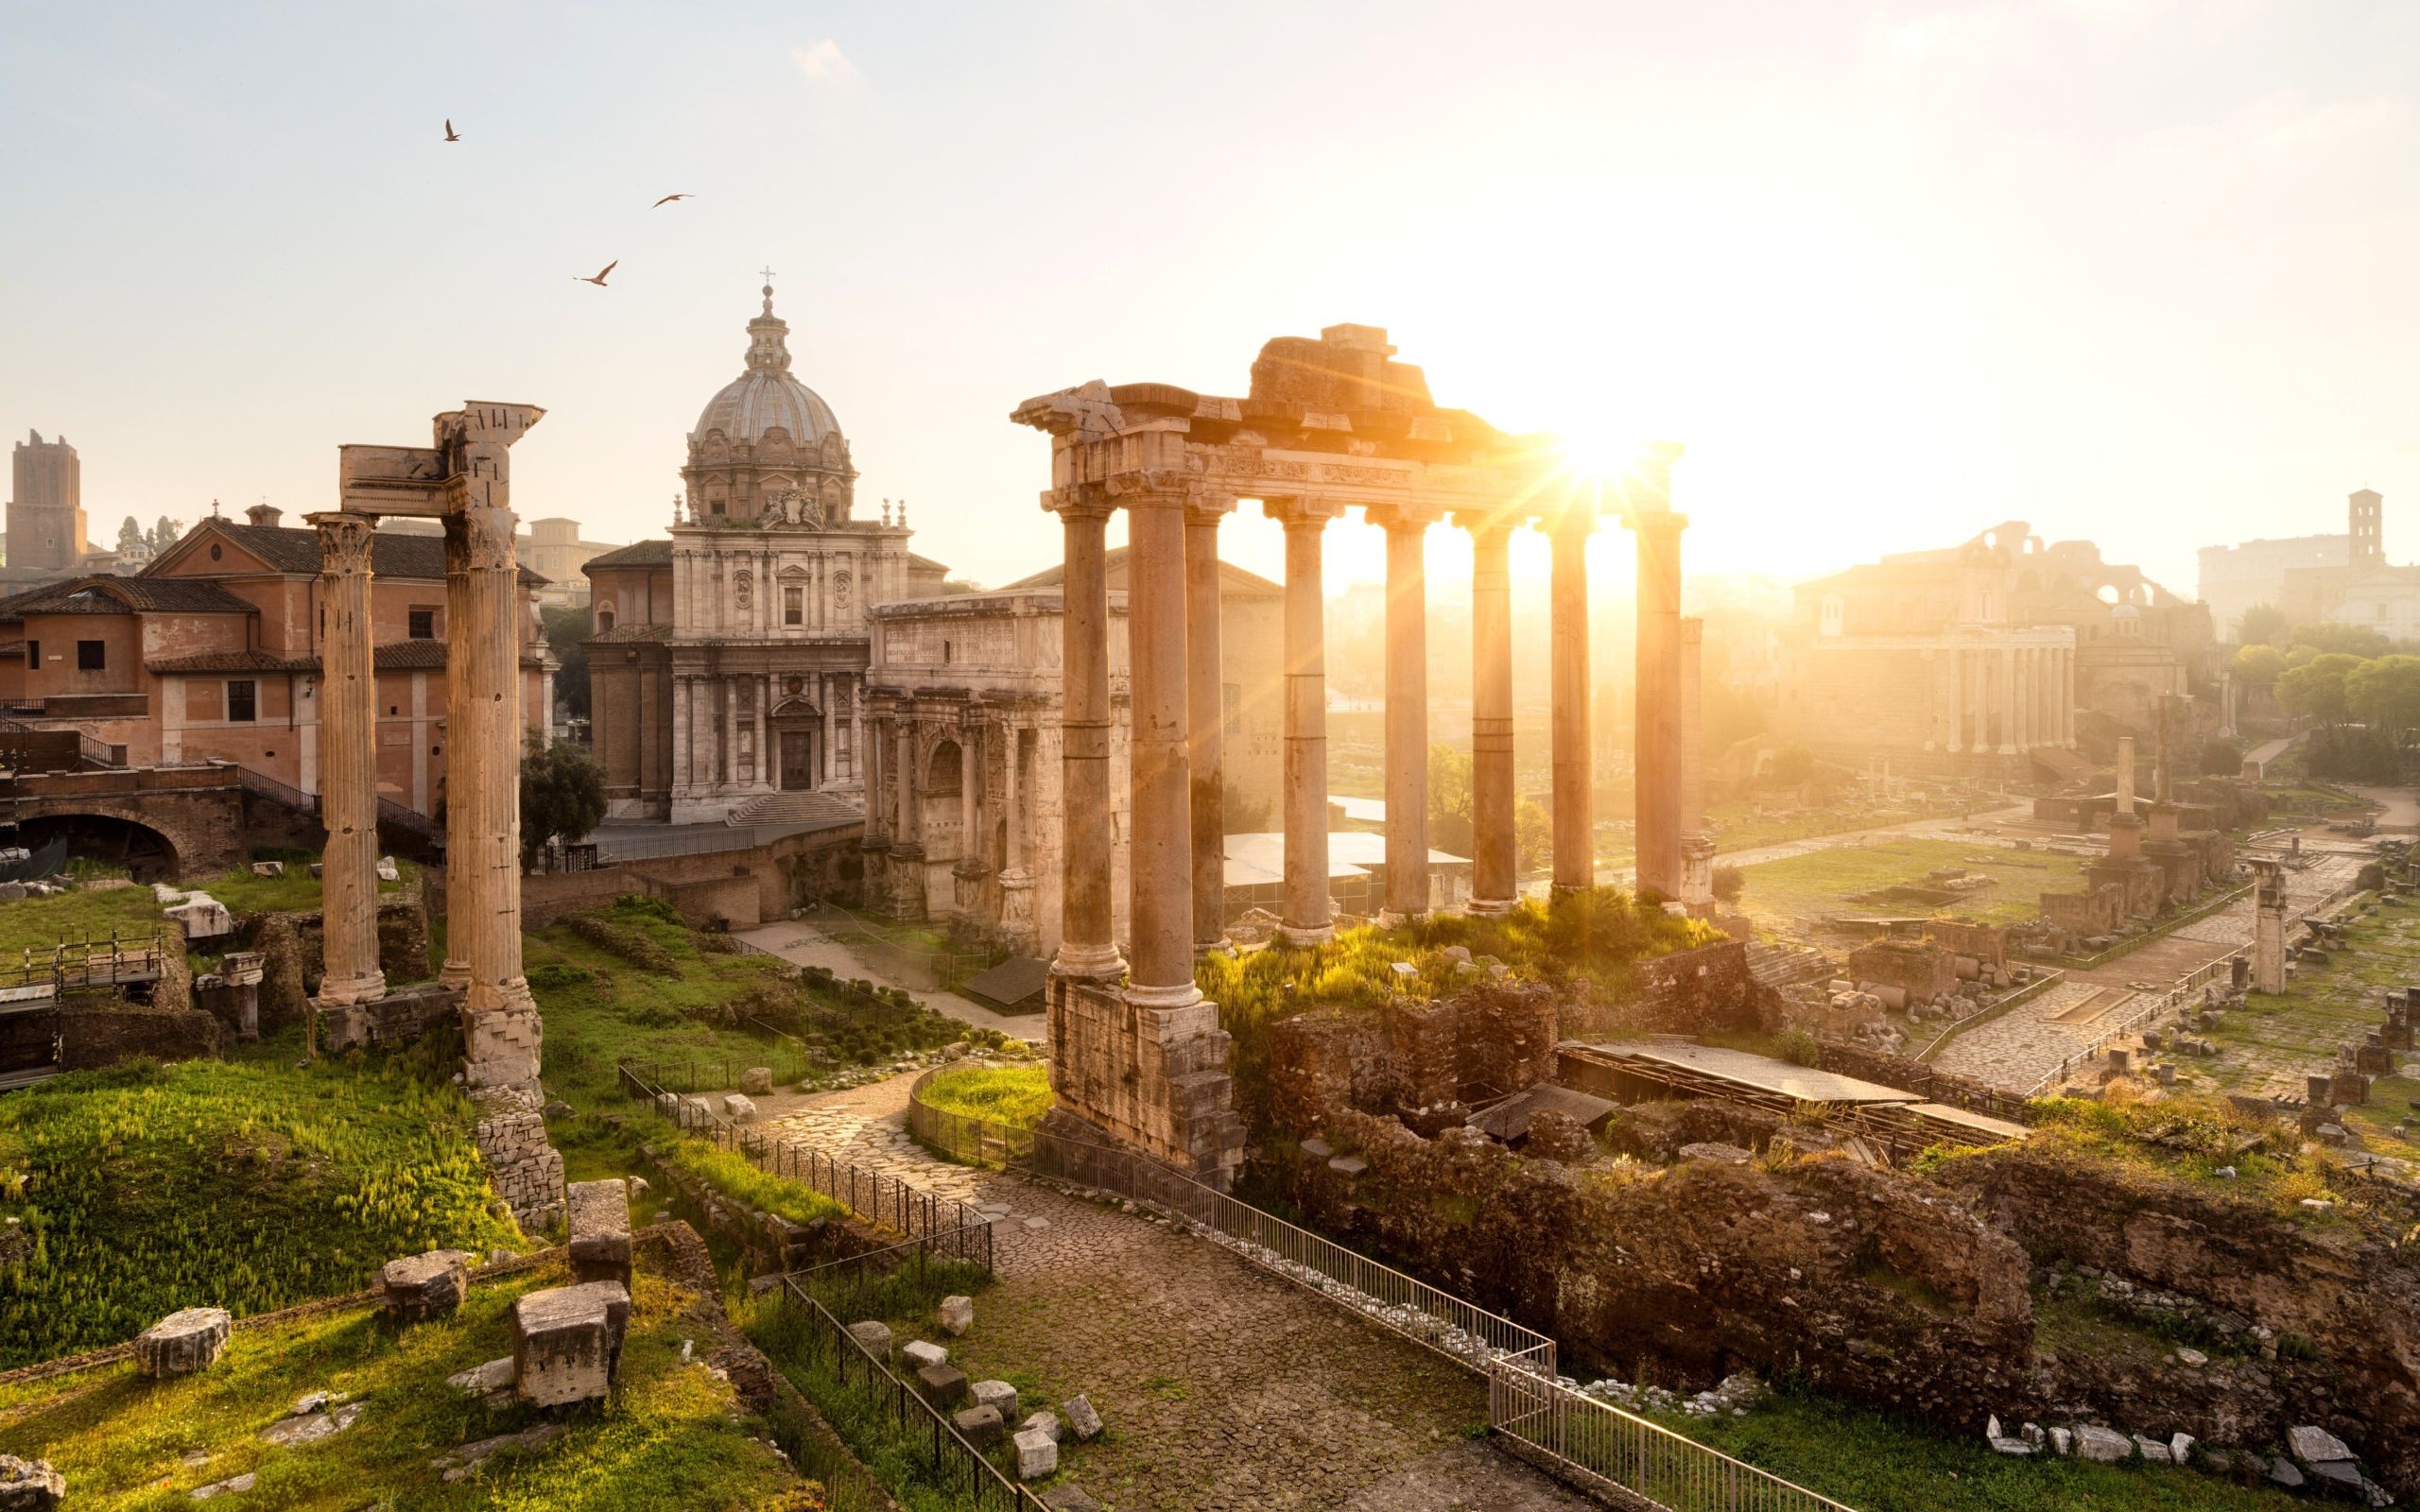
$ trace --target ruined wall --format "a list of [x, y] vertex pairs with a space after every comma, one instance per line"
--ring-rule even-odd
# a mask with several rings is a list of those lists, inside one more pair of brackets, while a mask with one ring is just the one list
[[1940, 948], [1913, 941], [1881, 940], [1852, 950], [1847, 958], [1848, 976], [1863, 989], [1869, 983], [1900, 989], [1914, 1003], [1930, 1003], [1955, 992], [1959, 979], [1951, 954]]
[[1276, 1128], [1314, 1129], [1332, 1103], [1378, 1113], [1426, 1108], [1523, 1090], [1552, 1075], [1560, 1019], [1556, 997], [1544, 984], [1507, 979], [1470, 987], [1447, 1000], [1393, 999], [1374, 1011], [1321, 1011], [1280, 1022], [1269, 1028], [1269, 1116]]
[[222, 1048], [222, 1026], [213, 1015], [197, 1009], [139, 1007], [117, 1002], [76, 1003], [63, 1004], [60, 1017], [61, 1071], [100, 1069], [140, 1057], [164, 1061], [219, 1057]]
[[1977, 924], [1952, 920], [1928, 920], [1920, 927], [1923, 937], [1954, 954], [1972, 957], [1988, 972], [2006, 969], [2008, 953], [2008, 931], [2006, 927]]
[[[708, 912], [719, 912], [735, 924], [779, 919], [816, 897], [838, 896], [862, 874], [857, 845], [862, 826], [846, 826], [788, 836], [753, 849], [655, 858], [584, 871], [542, 873], [523, 879], [523, 926], [526, 932], [542, 929], [568, 914], [603, 905], [623, 895], [652, 893], [671, 900], [689, 918], [682, 899], [700, 884], [718, 883], [699, 895], [719, 902], [717, 908], [701, 909], [694, 922], [702, 923]], [[441, 869], [424, 873], [430, 880], [430, 908], [442, 913], [444, 883]], [[738, 896], [742, 879], [756, 891], [752, 906]]]
[[1564, 1033], [1572, 1035], [1664, 1032], [1698, 1034], [1713, 1029], [1772, 1028], [1781, 1021], [1781, 995], [1756, 981], [1748, 966], [1746, 941], [1734, 939], [1637, 962], [1632, 967], [1633, 997], [1629, 1002], [1600, 1006], [1592, 1003], [1565, 1005]]
[[2038, 895], [2042, 918], [2061, 929], [2083, 937], [2119, 933], [2126, 924], [2128, 895], [2125, 885], [2108, 882], [2078, 892], [2045, 892]]

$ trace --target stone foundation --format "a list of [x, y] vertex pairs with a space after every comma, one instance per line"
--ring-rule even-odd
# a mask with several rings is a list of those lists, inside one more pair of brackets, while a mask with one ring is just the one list
[[475, 1141], [488, 1166], [493, 1188], [526, 1232], [539, 1233], [562, 1215], [564, 1200], [563, 1161], [548, 1142], [544, 1122], [537, 1107], [538, 1092], [497, 1090], [476, 1095], [484, 1112], [475, 1128]]
[[1269, 1108], [1261, 1110], [1275, 1126], [1305, 1131], [1316, 1127], [1324, 1108], [1336, 1103], [1376, 1113], [1429, 1108], [1518, 1091], [1553, 1075], [1561, 1015], [1552, 992], [1541, 984], [1509, 981], [1473, 987], [1446, 1001], [1394, 999], [1375, 1012], [1316, 1012], [1279, 1022], [1269, 1028]]
[[197, 1009], [178, 1010], [130, 1006], [111, 996], [94, 1004], [66, 1003], [60, 1013], [60, 1070], [67, 1071], [100, 1069], [140, 1057], [164, 1061], [217, 1058], [229, 1035], [216, 1016]]
[[311, 1005], [317, 1018], [319, 1043], [323, 1054], [337, 1055], [351, 1050], [409, 1043], [458, 1013], [462, 993], [457, 989], [427, 984], [397, 990], [381, 999], [354, 1005]]
[[1245, 1128], [1233, 1105], [1233, 1081], [1227, 1071], [1231, 1039], [1219, 1025], [1217, 1005], [1206, 1001], [1177, 1008], [1138, 1007], [1120, 988], [1076, 977], [1053, 975], [1046, 994], [1052, 1085], [1063, 1111], [1119, 1143], [1131, 1145], [1223, 1188], [1241, 1161]]

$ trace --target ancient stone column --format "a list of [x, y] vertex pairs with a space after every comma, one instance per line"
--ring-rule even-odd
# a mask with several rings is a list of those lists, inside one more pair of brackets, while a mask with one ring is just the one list
[[2283, 993], [2286, 987], [2286, 952], [2287, 899], [2282, 864], [2266, 859], [2252, 862], [2256, 874], [2256, 925], [2253, 954], [2252, 986], [2255, 990], [2270, 994]]
[[443, 517], [446, 584], [446, 952], [439, 978], [441, 986], [466, 992], [470, 982], [469, 943], [473, 919], [478, 908], [476, 881], [464, 859], [472, 855], [476, 816], [468, 796], [478, 784], [476, 769], [482, 744], [473, 736], [475, 715], [469, 690], [470, 659], [459, 649], [462, 631], [471, 622], [467, 521], [457, 513]]
[[2063, 688], [2061, 698], [2064, 743], [2068, 748], [2075, 748], [2077, 742], [2076, 712], [2080, 696], [2076, 649], [2070, 647], [2064, 655]]
[[2003, 645], [1996, 655], [1994, 704], [1999, 719], [1998, 749], [2003, 754], [2013, 754], [2017, 748], [2015, 678], [2015, 653], [2014, 648]]
[[1392, 926], [1425, 916], [1429, 904], [1425, 535], [1431, 519], [1426, 512], [1401, 507], [1365, 510], [1369, 523], [1384, 527], [1387, 542], [1385, 696], [1385, 888], [1381, 920]]
[[[1550, 756], [1552, 802], [1552, 886], [1557, 895], [1585, 889], [1594, 883], [1593, 778], [1587, 588], [1585, 547], [1596, 523], [1593, 505], [1573, 495], [1538, 524], [1551, 543], [1549, 606]], [[1650, 628], [1647, 548], [1642, 535], [1640, 558], [1638, 718], [1640, 756], [1639, 875], [1641, 885], [1655, 885], [1677, 897], [1680, 878], [1677, 789], [1652, 827], [1644, 811], [1651, 723], [1668, 721], [1676, 739], [1677, 594], [1672, 603], [1673, 614]], [[1668, 869], [1651, 874], [1651, 829], [1668, 852]], [[1677, 761], [1656, 769], [1659, 783], [1677, 776]], [[1657, 662], [1657, 678], [1651, 682], [1647, 669], [1651, 654]], [[1659, 748], [1655, 760], [1678, 756]]]
[[2131, 815], [2135, 812], [2135, 740], [2132, 735], [2118, 736], [2115, 767], [2115, 783], [2116, 804], [2114, 812]]
[[893, 914], [902, 919], [922, 920], [927, 914], [927, 882], [921, 814], [921, 776], [916, 748], [916, 718], [905, 709], [896, 722], [897, 831], [890, 849]]
[[1064, 537], [1063, 596], [1063, 801], [1064, 816], [1062, 900], [1062, 938], [1051, 968], [1057, 975], [1114, 979], [1124, 972], [1124, 964], [1114, 942], [1111, 883], [1113, 861], [1110, 766], [1109, 616], [1105, 570], [1106, 503], [1070, 503], [1058, 506]]
[[1185, 503], [1182, 492], [1128, 494], [1129, 541], [1128, 614], [1131, 691], [1130, 1002], [1151, 1007], [1184, 1007], [1201, 999], [1194, 978], [1193, 844], [1189, 762]]
[[[1668, 507], [1668, 484], [1627, 512], [1636, 546], [1636, 674], [1634, 829], [1638, 885], [1678, 899], [1682, 885], [1680, 668], [1681, 537], [1687, 520]], [[1557, 814], [1557, 885], [1566, 885], [1562, 816]], [[1559, 544], [1555, 598], [1556, 614], [1565, 613]], [[1573, 587], [1584, 611], [1584, 582]], [[1557, 675], [1557, 713], [1561, 713], [1562, 682]], [[1563, 803], [1560, 776], [1556, 799], [1559, 812]], [[1560, 648], [1564, 636], [1558, 628], [1555, 644]]]
[[1333, 936], [1333, 907], [1328, 880], [1328, 833], [1323, 633], [1322, 531], [1340, 508], [1310, 498], [1265, 499], [1264, 512], [1283, 524], [1286, 538], [1285, 628], [1286, 700], [1284, 714], [1284, 880], [1280, 936], [1294, 946], [1321, 943]]
[[1962, 752], [1964, 746], [1962, 735], [1964, 726], [1963, 649], [1953, 645], [1944, 653], [1946, 661], [1946, 692], [1947, 730], [1946, 749], [1954, 754]]
[[1513, 908], [1517, 891], [1512, 687], [1512, 641], [1508, 557], [1511, 524], [1498, 518], [1458, 518], [1473, 537], [1473, 765], [1474, 885], [1468, 910], [1475, 914], [1503, 914]]
[[1005, 842], [1004, 866], [997, 878], [1001, 893], [1000, 943], [1011, 955], [1032, 956], [1039, 946], [1033, 909], [1031, 874], [1027, 867], [1025, 825], [1028, 797], [1021, 793], [1019, 766], [1022, 744], [1020, 727], [1012, 721], [999, 727], [1003, 741]]
[[525, 740], [521, 716], [515, 516], [502, 501], [502, 447], [475, 423], [464, 438], [475, 470], [480, 450], [493, 447], [495, 488], [478, 488], [476, 472], [464, 507], [468, 624], [456, 631], [448, 652], [467, 660], [466, 702], [476, 713], [475, 736], [480, 746], [471, 798], [475, 818], [465, 871], [476, 873], [476, 911], [471, 916], [470, 981], [463, 1015], [466, 1083], [473, 1088], [505, 1086], [534, 1088], [541, 1065], [541, 1024], [522, 968], [519, 771]]
[[371, 603], [372, 519], [358, 513], [326, 512], [305, 516], [318, 531], [321, 556], [322, 675], [320, 687], [321, 813], [328, 837], [322, 859], [324, 974], [318, 1002], [336, 1007], [385, 998], [388, 988], [378, 959], [376, 916], [378, 840], [376, 824], [375, 678]]
[[1220, 566], [1218, 556], [1219, 528], [1223, 516], [1234, 508], [1234, 499], [1207, 495], [1188, 502], [1184, 511], [1184, 549], [1190, 806], [1192, 936], [1196, 950], [1213, 948], [1223, 939], [1225, 928], [1223, 816], [1223, 708]]

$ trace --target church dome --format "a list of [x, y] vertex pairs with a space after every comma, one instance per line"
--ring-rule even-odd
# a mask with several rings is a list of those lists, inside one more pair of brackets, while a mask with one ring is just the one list
[[750, 345], [745, 360], [747, 370], [717, 392], [703, 408], [691, 436], [701, 439], [709, 431], [719, 430], [732, 441], [752, 443], [774, 427], [785, 431], [795, 445], [819, 447], [827, 436], [838, 435], [841, 429], [829, 404], [790, 373], [791, 360], [786, 342], [788, 326], [773, 314], [771, 285], [764, 286], [763, 314], [749, 322]]

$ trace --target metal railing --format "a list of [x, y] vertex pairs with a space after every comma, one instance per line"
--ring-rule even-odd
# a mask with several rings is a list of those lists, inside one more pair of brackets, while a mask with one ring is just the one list
[[314, 796], [246, 766], [237, 767], [240, 786], [245, 790], [298, 812], [315, 815], [319, 810], [319, 799]]
[[685, 1132], [695, 1134], [745, 1158], [770, 1174], [795, 1181], [842, 1205], [861, 1220], [935, 1246], [935, 1254], [990, 1268], [993, 1263], [993, 1235], [988, 1216], [960, 1201], [926, 1193], [895, 1177], [836, 1159], [821, 1150], [770, 1134], [763, 1128], [737, 1125], [696, 1097], [675, 1092], [649, 1079], [636, 1064], [625, 1061], [616, 1066], [625, 1093], [646, 1102]]
[[1511, 1451], [1576, 1485], [1673, 1512], [1855, 1512], [1851, 1508], [1561, 1383], [1553, 1340], [1205, 1185], [1146, 1156], [1037, 1130], [1028, 1171], [1121, 1195], [1159, 1212], [1370, 1322], [1445, 1355], [1483, 1375], [1489, 1383], [1490, 1428]]
[[150, 936], [123, 940], [113, 933], [109, 939], [61, 940], [45, 952], [25, 947], [19, 963], [0, 965], [0, 990], [49, 984], [56, 990], [156, 981], [163, 973], [165, 954], [163, 933], [156, 930]]
[[679, 833], [655, 833], [662, 827], [646, 827], [645, 833], [631, 833], [636, 827], [606, 827], [594, 831], [585, 839], [596, 848], [597, 864], [610, 867], [623, 862], [751, 850], [817, 827], [805, 825], [738, 826], [700, 826]]
[[1031, 1160], [1034, 1130], [977, 1117], [948, 1112], [925, 1102], [921, 1096], [927, 1083], [944, 1068], [935, 1068], [921, 1074], [910, 1088], [907, 1123], [911, 1136], [936, 1152], [966, 1163], [1001, 1168]]
[[798, 1314], [810, 1364], [828, 1366], [841, 1389], [865, 1400], [900, 1434], [896, 1441], [928, 1487], [954, 1499], [951, 1504], [985, 1512], [995, 1507], [1012, 1512], [1048, 1512], [1045, 1503], [1007, 1477], [956, 1430], [954, 1424], [889, 1369], [887, 1362], [871, 1353], [796, 1276], [783, 1277], [783, 1305]]

